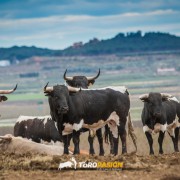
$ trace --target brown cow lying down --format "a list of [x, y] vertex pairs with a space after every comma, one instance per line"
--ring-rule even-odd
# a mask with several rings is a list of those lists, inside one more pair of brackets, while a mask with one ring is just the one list
[[13, 135], [9, 134], [8, 134], [4, 136], [0, 136], [0, 152], [4, 152], [20, 154], [32, 153], [33, 154], [39, 154], [56, 155], [62, 155], [63, 153], [63, 145], [49, 145], [36, 143], [30, 140], [20, 137], [14, 137]]
[[[19, 137], [14, 137], [13, 135], [9, 134], [8, 134], [4, 136], [0, 136], [0, 152], [5, 152], [19, 154], [24, 154], [28, 153], [37, 154], [56, 155], [63, 155], [64, 147], [63, 149], [63, 144], [53, 145], [42, 144], [34, 142], [25, 138]], [[81, 149], [80, 154], [88, 155], [88, 152], [82, 150]], [[72, 149], [70, 146], [70, 154], [72, 154]]]

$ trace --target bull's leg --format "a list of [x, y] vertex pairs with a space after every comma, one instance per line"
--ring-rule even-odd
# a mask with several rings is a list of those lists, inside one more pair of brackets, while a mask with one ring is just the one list
[[121, 123], [119, 127], [119, 134], [121, 139], [122, 145], [122, 154], [127, 153], [126, 139], [126, 133], [125, 124], [123, 123]]
[[178, 143], [179, 129], [179, 127], [176, 127], [174, 131], [175, 135], [175, 137], [171, 136], [173, 143], [175, 152], [179, 152]]
[[65, 135], [63, 136], [64, 150], [64, 154], [69, 154], [69, 149], [68, 149], [70, 141], [69, 135]]
[[113, 156], [114, 152], [114, 142], [112, 133], [109, 126], [107, 125], [105, 125], [105, 141], [108, 145], [110, 142], [110, 154], [112, 154]]
[[92, 155], [96, 154], [95, 153], [93, 145], [94, 139], [94, 135], [93, 138], [90, 134], [90, 130], [89, 133], [88, 140], [90, 148], [89, 150], [89, 154]]
[[73, 130], [73, 136], [74, 150], [74, 154], [80, 154], [79, 144], [80, 140], [80, 131], [77, 131]]
[[68, 137], [67, 142], [68, 140], [68, 148], [70, 146], [70, 142], [72, 138], [72, 134], [69, 134]]
[[110, 147], [110, 154], [113, 154], [114, 148], [114, 142], [112, 133], [109, 131], [109, 135]]
[[160, 131], [159, 134], [158, 140], [159, 146], [159, 154], [163, 154], [163, 150], [162, 146], [165, 132]]
[[103, 143], [102, 130], [103, 129], [99, 129], [96, 131], [97, 139], [98, 137], [99, 147], [100, 150], [99, 153], [100, 156], [104, 156], [104, 152]]
[[119, 141], [119, 137], [117, 138], [113, 137], [114, 151], [113, 155], [114, 153], [114, 155], [118, 155], [118, 147]]
[[153, 145], [153, 141], [152, 136], [149, 132], [145, 132], [145, 134], [147, 138], [149, 145], [150, 150], [150, 154], [154, 154]]

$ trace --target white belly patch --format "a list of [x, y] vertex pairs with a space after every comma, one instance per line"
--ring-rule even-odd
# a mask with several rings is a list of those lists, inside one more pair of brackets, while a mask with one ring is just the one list
[[120, 125], [119, 122], [119, 117], [116, 112], [112, 112], [114, 113], [111, 113], [110, 117], [108, 119], [109, 122], [108, 125], [110, 129], [110, 131], [111, 131], [114, 138], [118, 138], [118, 126]]
[[84, 128], [86, 128], [94, 131], [94, 132], [98, 129], [104, 127], [107, 123], [108, 125], [110, 129], [110, 130], [115, 138], [119, 137], [118, 136], [118, 127], [116, 126], [119, 126], [119, 117], [115, 111], [113, 112], [112, 112], [106, 121], [102, 120], [100, 120], [97, 122], [90, 125], [89, 124], [85, 124], [84, 122], [83, 127]]
[[143, 129], [144, 133], [147, 132], [152, 133], [153, 130], [151, 129], [146, 125], [142, 127], [144, 128]]
[[170, 135], [174, 137], [175, 137], [175, 135], [174, 131], [176, 127], [180, 127], [180, 124], [177, 117], [176, 118], [173, 122], [174, 123], [172, 123], [167, 126], [167, 130]]
[[119, 126], [119, 117], [115, 111], [113, 112], [112, 112], [106, 121], [104, 120], [100, 120], [97, 122], [90, 125], [91, 124], [85, 124], [83, 119], [81, 120], [79, 124], [75, 123], [72, 125], [68, 123], [64, 123], [63, 126], [64, 124], [64, 129], [62, 133], [62, 135], [67, 135], [72, 133], [74, 129], [75, 130], [77, 131], [80, 130], [82, 128], [86, 128], [91, 130], [91, 131], [93, 135], [96, 131], [97, 130], [103, 127], [104, 127], [107, 123], [109, 127], [111, 132], [112, 132], [113, 136], [113, 137], [118, 138], [118, 127], [116, 126]]
[[73, 125], [72, 125], [68, 123], [67, 123], [62, 124], [64, 125], [64, 130], [62, 131], [62, 135], [67, 135], [72, 133], [73, 131]]
[[165, 132], [167, 128], [167, 124], [163, 124], [165, 125], [158, 123], [157, 122], [154, 126], [154, 130], [153, 130], [146, 125], [144, 127], [143, 125], [143, 129], [144, 133], [147, 132], [154, 134], [155, 134], [161, 131], [164, 132]]

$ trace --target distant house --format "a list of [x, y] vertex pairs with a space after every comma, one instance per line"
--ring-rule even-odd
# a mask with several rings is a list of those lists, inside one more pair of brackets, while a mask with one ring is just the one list
[[10, 61], [8, 60], [0, 60], [0, 66], [2, 67], [9, 66], [10, 65]]
[[157, 68], [157, 74], [161, 75], [164, 74], [175, 74], [176, 73], [176, 69], [174, 68]]
[[83, 42], [76, 42], [73, 44], [73, 48], [78, 48], [83, 46]]

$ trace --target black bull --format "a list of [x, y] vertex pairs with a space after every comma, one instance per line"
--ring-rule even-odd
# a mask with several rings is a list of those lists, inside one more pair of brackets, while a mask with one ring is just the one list
[[96, 76], [92, 77], [82, 76], [74, 76], [70, 77], [72, 76], [68, 76], [66, 75], [67, 71], [67, 68], [66, 70], [63, 77], [66, 82], [69, 86], [76, 87], [81, 87], [87, 89], [89, 86], [94, 84], [96, 79], [99, 77], [100, 73], [100, 68]]
[[55, 142], [58, 141], [62, 141], [61, 136], [60, 136], [57, 128], [54, 121], [53, 122], [50, 116], [19, 116], [19, 117], [16, 122], [14, 128], [14, 135], [15, 137], [20, 136], [24, 138], [31, 139], [32, 139], [32, 141], [39, 143], [41, 142], [41, 140], [49, 142], [51, 142], [51, 140]]
[[[17, 83], [16, 85], [13, 89], [9, 90], [0, 90], [0, 94], [9, 94], [14, 92], [17, 88]], [[6, 96], [2, 95], [0, 95], [0, 102], [5, 101], [8, 99]]]
[[[63, 77], [66, 82], [69, 86], [75, 87], [79, 87], [83, 88], [88, 89], [89, 86], [94, 84], [96, 79], [99, 77], [100, 73], [100, 68], [96, 76], [91, 77], [83, 76], [69, 76], [65, 75], [67, 74], [67, 68], [66, 70]], [[99, 151], [99, 155], [104, 155], [103, 140], [102, 132], [101, 129], [98, 129], [96, 132], [97, 137], [99, 144], [100, 149]], [[88, 139], [90, 147], [89, 152], [89, 154], [95, 154], [94, 148], [93, 145], [94, 138], [95, 136], [90, 134], [90, 131], [89, 134]], [[106, 130], [106, 134], [108, 134], [108, 130]], [[71, 138], [71, 135], [69, 135], [69, 138]]]
[[143, 129], [146, 135], [149, 144], [150, 150], [150, 154], [154, 154], [153, 145], [152, 133], [154, 132], [155, 133], [159, 132], [159, 136], [158, 140], [159, 146], [159, 153], [162, 154], [163, 152], [162, 144], [163, 142], [165, 131], [167, 130], [172, 139], [174, 145], [174, 149], [175, 151], [179, 151], [178, 146], [178, 138], [180, 122], [180, 104], [177, 100], [177, 99], [168, 94], [158, 93], [148, 93], [150, 94], [145, 94], [140, 96], [140, 98], [144, 103], [144, 107], [142, 112], [142, 116]]
[[69, 141], [68, 134], [72, 133], [73, 137], [74, 149], [74, 154], [79, 154], [79, 143], [80, 129], [85, 128], [90, 129], [94, 131], [102, 127], [107, 123], [113, 135], [114, 145], [114, 154], [117, 155], [118, 153], [118, 139], [119, 134], [122, 142], [122, 153], [127, 153], [126, 142], [126, 132], [125, 127], [130, 107], [130, 102], [128, 94], [125, 88], [125, 92], [121, 92], [117, 89], [108, 88], [96, 90], [82, 90], [78, 88], [73, 88], [68, 86], [60, 85], [49, 87], [48, 88], [46, 84], [44, 91], [49, 97], [49, 103], [50, 107], [53, 117], [57, 120], [57, 124], [59, 132], [63, 137], [64, 147], [64, 154], [69, 154], [68, 147], [70, 142]]

